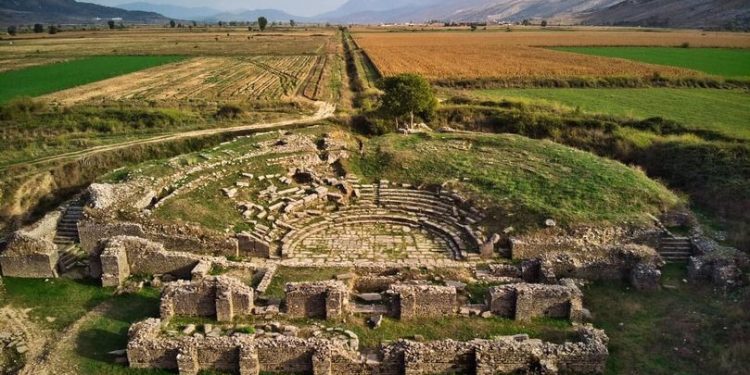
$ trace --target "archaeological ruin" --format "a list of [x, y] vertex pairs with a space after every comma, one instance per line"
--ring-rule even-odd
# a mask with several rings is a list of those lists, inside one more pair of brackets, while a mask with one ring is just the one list
[[[661, 269], [667, 261], [688, 260], [690, 280], [731, 288], [742, 282], [741, 270], [747, 267], [747, 258], [695, 234], [689, 238], [673, 235], [655, 217], [652, 224], [612, 227], [559, 228], [550, 220], [546, 228], [529, 234], [498, 226], [489, 205], [451, 183], [424, 185], [362, 177], [341, 171], [350, 154], [358, 151], [330, 134], [271, 132], [242, 137], [208, 152], [162, 162], [149, 174], [144, 172], [118, 181], [92, 184], [85, 193], [37, 222], [12, 234], [0, 258], [3, 276], [52, 279], [65, 275], [92, 278], [121, 294], [147, 286], [161, 290], [159, 315], [131, 325], [128, 335], [127, 364], [134, 369], [163, 369], [186, 375], [212, 370], [241, 374], [278, 373], [406, 375], [419, 374], [604, 373], [608, 355], [606, 332], [589, 325], [591, 313], [584, 305], [585, 283], [600, 280], [619, 280], [644, 293], [661, 288]], [[465, 340], [427, 339], [415, 333], [366, 347], [353, 329], [379, 330], [382, 325], [416, 325], [453, 319], [467, 325], [525, 323], [549, 320], [563, 323], [575, 339], [553, 342], [526, 335], [479, 337]]]

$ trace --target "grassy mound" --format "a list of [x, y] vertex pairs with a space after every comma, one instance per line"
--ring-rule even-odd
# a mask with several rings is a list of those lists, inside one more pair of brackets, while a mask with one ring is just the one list
[[383, 178], [395, 181], [417, 184], [440, 184], [452, 180], [491, 207], [498, 208], [504, 225], [533, 226], [550, 217], [564, 223], [619, 222], [638, 219], [646, 212], [655, 212], [678, 203], [679, 199], [662, 185], [648, 178], [642, 172], [592, 154], [547, 141], [538, 141], [515, 135], [444, 134], [406, 136], [388, 135], [372, 139], [364, 155], [352, 161], [351, 168], [355, 173], [374, 179]]

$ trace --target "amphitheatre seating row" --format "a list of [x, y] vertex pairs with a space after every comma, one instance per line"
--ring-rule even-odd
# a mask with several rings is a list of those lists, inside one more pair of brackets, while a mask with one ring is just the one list
[[353, 224], [365, 224], [372, 223], [406, 225], [415, 228], [424, 228], [445, 240], [454, 259], [463, 259], [465, 253], [469, 247], [461, 236], [461, 227], [431, 220], [425, 217], [419, 217], [405, 211], [397, 212], [386, 210], [369, 211], [365, 210], [348, 210], [334, 213], [326, 217], [323, 221], [291, 231], [282, 239], [282, 257], [292, 257], [295, 246], [307, 237], [328, 229], [332, 227]]

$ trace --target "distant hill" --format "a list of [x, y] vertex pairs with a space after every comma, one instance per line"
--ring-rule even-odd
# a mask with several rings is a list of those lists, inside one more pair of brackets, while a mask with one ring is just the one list
[[117, 6], [120, 8], [133, 11], [141, 11], [154, 12], [171, 18], [183, 20], [203, 20], [217, 14], [221, 13], [220, 10], [208, 7], [187, 7], [165, 4], [154, 4], [146, 2], [133, 2], [119, 5]]
[[596, 25], [628, 25], [662, 27], [689, 27], [700, 28], [713, 27], [746, 29], [750, 28], [750, 1], [746, 0], [625, 0], [615, 5], [589, 14], [584, 17], [584, 23]]
[[593, 25], [628, 25], [670, 27], [724, 27], [728, 25], [748, 25], [750, 18], [750, 0], [350, 0], [336, 10], [320, 15], [315, 18], [343, 23], [359, 23], [424, 22], [431, 20], [465, 22], [506, 21], [516, 22], [525, 19], [539, 20], [544, 19], [553, 22], [576, 23], [580, 22]]
[[169, 22], [166, 18], [159, 14], [151, 12], [133, 11], [87, 3], [78, 2], [74, 0], [0, 0], [0, 25], [43, 23], [67, 24], [72, 23], [95, 23], [97, 19], [104, 20], [115, 18], [121, 18], [123, 22], [134, 23], [160, 23]]
[[528, 18], [534, 19], [547, 18], [562, 18], [571, 19], [577, 13], [603, 8], [614, 4], [621, 0], [465, 0], [350, 0], [337, 10], [318, 16], [322, 18], [329, 18], [343, 22], [365, 22], [369, 23], [388, 22], [422, 22], [431, 20], [465, 22], [504, 21], [518, 21]]
[[245, 10], [234, 12], [225, 12], [205, 17], [204, 20], [212, 22], [222, 21], [226, 22], [235, 21], [257, 21], [258, 18], [262, 16], [267, 18], [269, 22], [289, 22], [289, 20], [293, 19], [297, 22], [304, 22], [309, 20], [310, 18], [295, 16], [280, 10], [272, 9], [257, 9], [255, 10]]

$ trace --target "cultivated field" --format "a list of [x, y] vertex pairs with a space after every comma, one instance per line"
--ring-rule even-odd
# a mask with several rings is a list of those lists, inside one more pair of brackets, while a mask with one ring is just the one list
[[275, 100], [292, 97], [298, 93], [309, 95], [311, 99], [317, 98], [319, 78], [325, 68], [325, 57], [312, 55], [293, 56], [221, 57], [200, 57], [174, 64], [138, 72], [51, 94], [44, 99], [68, 105], [95, 100], [147, 100], [166, 101], [175, 100], [234, 101]]
[[619, 58], [648, 63], [680, 67], [699, 71], [709, 74], [730, 78], [750, 78], [750, 49], [698, 48], [648, 47], [564, 47], [555, 49], [559, 50], [605, 57]]
[[676, 46], [688, 42], [691, 46], [730, 47], [750, 47], [750, 36], [739, 34], [684, 32], [644, 32], [628, 31], [624, 32], [596, 31], [577, 32], [565, 31], [528, 31], [524, 32], [452, 32], [436, 33], [432, 32], [400, 33], [355, 33], [356, 41], [368, 54], [383, 75], [390, 75], [405, 72], [419, 73], [431, 79], [458, 79], [499, 78], [503, 79], [593, 77], [649, 77], [656, 73], [669, 77], [698, 77], [701, 73], [681, 68], [653, 65], [624, 60], [618, 60], [539, 48], [558, 46], [608, 46], [612, 45], [649, 46]]
[[41, 34], [25, 35], [0, 41], [0, 57], [6, 58], [15, 57], [21, 61], [31, 57], [68, 57], [94, 55], [232, 55], [294, 55], [323, 53], [334, 34], [333, 30], [319, 29], [308, 32], [303, 31], [254, 33], [246, 29], [232, 28], [193, 29], [135, 28], [134, 29], [111, 31], [90, 31], [68, 32], [53, 35]]
[[114, 77], [152, 67], [182, 60], [179, 56], [95, 56], [69, 61], [33, 67], [0, 73], [0, 103], [5, 102], [20, 96], [36, 96]]
[[[729, 137], [750, 139], [750, 127], [747, 123], [750, 118], [750, 95], [745, 91], [735, 90], [654, 88], [630, 89], [561, 89], [499, 89], [475, 91], [480, 97], [491, 100], [518, 99], [542, 100], [562, 105], [574, 109], [578, 108], [586, 112], [605, 114], [634, 119], [645, 119], [651, 117], [659, 117], [676, 121], [693, 129], [705, 129], [719, 132]], [[712, 108], [711, 112], [705, 109]]]

